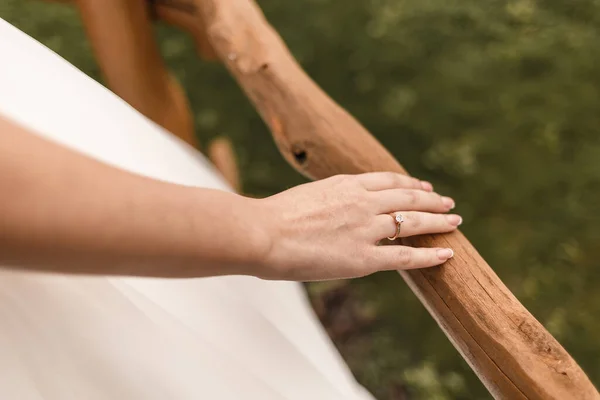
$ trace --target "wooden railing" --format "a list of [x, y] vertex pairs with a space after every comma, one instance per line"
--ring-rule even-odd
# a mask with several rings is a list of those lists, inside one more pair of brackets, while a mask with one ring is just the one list
[[[391, 171], [407, 173], [388, 151], [358, 122], [330, 98], [311, 80], [294, 59], [277, 33], [269, 24], [253, 0], [72, 0], [78, 6], [99, 63], [110, 88], [143, 113], [183, 139], [195, 144], [188, 104], [181, 89], [167, 71], [160, 57], [151, 31], [152, 18], [159, 18], [190, 32], [196, 41], [198, 51], [204, 58], [220, 60], [232, 74], [269, 127], [279, 149], [288, 162], [307, 178], [318, 179], [341, 173], [350, 174], [372, 171]], [[399, 272], [493, 396], [499, 399], [600, 399], [600, 395], [584, 372], [547, 330], [525, 309], [463, 235], [457, 232], [450, 234], [421, 236], [406, 240], [407, 245], [449, 247], [455, 250], [455, 257], [440, 267]], [[227, 142], [220, 141], [213, 147], [213, 161], [236, 184], [238, 178], [231, 149]]]

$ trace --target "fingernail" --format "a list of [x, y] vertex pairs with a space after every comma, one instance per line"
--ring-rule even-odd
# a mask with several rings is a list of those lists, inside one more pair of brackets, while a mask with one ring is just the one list
[[443, 204], [450, 209], [452, 209], [455, 207], [455, 203], [453, 199], [452, 198], [443, 196], [442, 199]]
[[429, 191], [433, 191], [433, 185], [429, 182], [425, 181], [421, 181], [421, 185], [424, 190]]
[[441, 249], [437, 250], [437, 255], [440, 260], [446, 260], [453, 257], [454, 253], [452, 249], [446, 248], [445, 249]]
[[458, 226], [462, 224], [463, 220], [461, 216], [454, 214], [449, 214], [451, 215], [447, 215], [446, 217], [448, 221], [451, 225]]

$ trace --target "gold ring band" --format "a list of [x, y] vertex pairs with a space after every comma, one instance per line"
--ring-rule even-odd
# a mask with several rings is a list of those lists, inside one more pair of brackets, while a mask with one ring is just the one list
[[392, 216], [394, 219], [395, 224], [396, 222], [396, 232], [394, 236], [392, 237], [388, 237], [387, 239], [392, 241], [400, 237], [401, 227], [401, 226], [404, 221], [402, 214], [398, 213], [394, 216], [393, 214]]

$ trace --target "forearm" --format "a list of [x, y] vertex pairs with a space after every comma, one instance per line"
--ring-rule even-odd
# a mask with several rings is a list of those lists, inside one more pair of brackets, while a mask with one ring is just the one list
[[233, 274], [254, 274], [262, 256], [269, 246], [269, 238], [255, 221], [259, 219], [252, 207], [256, 201], [228, 192], [182, 186], [142, 177], [104, 164], [43, 139], [0, 117], [0, 258], [0, 264], [17, 267], [76, 273], [182, 277]]

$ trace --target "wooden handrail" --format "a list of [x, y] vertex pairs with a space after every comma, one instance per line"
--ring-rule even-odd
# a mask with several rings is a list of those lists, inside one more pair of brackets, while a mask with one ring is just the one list
[[[447, 247], [455, 249], [455, 257], [441, 267], [400, 272], [402, 276], [494, 397], [501, 399], [600, 399], [600, 395], [584, 372], [557, 341], [520, 303], [462, 234], [457, 233], [416, 237], [409, 240], [409, 245]], [[216, 53], [236, 79], [269, 127], [281, 153], [299, 172], [313, 179], [325, 178], [334, 174], [379, 171], [406, 172], [387, 150], [358, 122], [322, 91], [299, 66], [277, 33], [270, 25], [253, 0], [196, 0], [197, 11], [207, 29], [208, 39]]]
[[[301, 174], [313, 179], [321, 179], [335, 174], [380, 171], [406, 172], [388, 151], [357, 121], [330, 98], [311, 80], [294, 59], [278, 34], [270, 25], [253, 0], [151, 0], [155, 15], [187, 30], [195, 36], [199, 51], [208, 58], [216, 56], [223, 62], [245, 92], [269, 127], [280, 152]], [[416, 237], [405, 240], [408, 244], [418, 246], [450, 247], [455, 250], [455, 257], [440, 267], [399, 272], [494, 397], [500, 399], [575, 399], [579, 400], [600, 399], [600, 395], [587, 376], [565, 350], [520, 303], [462, 234], [456, 233]]]

